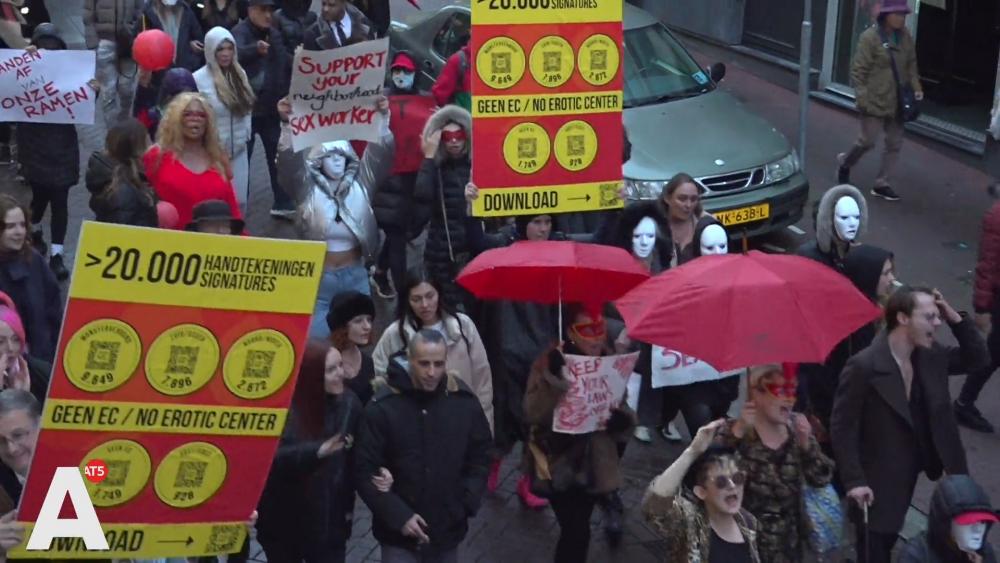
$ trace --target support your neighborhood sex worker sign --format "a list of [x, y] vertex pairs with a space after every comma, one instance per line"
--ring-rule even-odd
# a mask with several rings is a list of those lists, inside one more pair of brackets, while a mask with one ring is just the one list
[[388, 51], [388, 38], [325, 51], [308, 51], [301, 49], [296, 52], [289, 96], [294, 113], [290, 120], [294, 150], [299, 151], [323, 142], [342, 140], [378, 141], [379, 135], [379, 122], [382, 118], [375, 108], [376, 99], [382, 94]]
[[96, 92], [87, 84], [95, 75], [95, 51], [62, 51], [40, 50], [33, 52], [9, 49], [0, 49], [0, 122], [21, 122], [83, 124], [94, 124]]

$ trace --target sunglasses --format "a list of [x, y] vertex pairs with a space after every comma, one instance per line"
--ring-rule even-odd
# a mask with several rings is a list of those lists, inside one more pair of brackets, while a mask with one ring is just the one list
[[468, 139], [464, 130], [458, 130], [456, 131], [442, 131], [441, 140], [446, 143], [464, 142]]
[[745, 483], [747, 474], [743, 471], [738, 471], [731, 475], [719, 475], [715, 477], [711, 481], [716, 488], [722, 490], [729, 488], [730, 486], [735, 487], [743, 486]]
[[182, 113], [184, 118], [197, 118], [206, 119], [208, 116], [207, 112], [203, 111], [190, 110], [186, 110]]
[[767, 392], [768, 393], [775, 397], [782, 398], [789, 398], [794, 399], [797, 395], [797, 382], [793, 381], [789, 382], [788, 381], [781, 383], [763, 383], [758, 386], [758, 390]]

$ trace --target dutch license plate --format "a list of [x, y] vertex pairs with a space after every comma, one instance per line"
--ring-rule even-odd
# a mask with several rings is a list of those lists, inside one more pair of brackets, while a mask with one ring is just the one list
[[770, 216], [770, 207], [769, 203], [759, 204], [759, 205], [716, 212], [714, 215], [724, 226], [731, 226], [766, 219]]

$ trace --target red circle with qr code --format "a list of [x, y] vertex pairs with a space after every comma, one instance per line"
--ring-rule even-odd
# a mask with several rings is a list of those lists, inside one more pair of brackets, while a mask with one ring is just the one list
[[97, 459], [89, 460], [84, 468], [84, 475], [89, 482], [98, 483], [106, 479], [108, 474], [108, 469], [106, 464], [103, 460]]

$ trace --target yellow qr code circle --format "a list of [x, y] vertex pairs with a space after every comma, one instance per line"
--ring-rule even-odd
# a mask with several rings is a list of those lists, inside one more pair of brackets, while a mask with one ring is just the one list
[[246, 399], [259, 399], [267, 397], [278, 391], [290, 379], [295, 363], [295, 350], [289, 339], [282, 333], [272, 329], [259, 329], [246, 334], [238, 339], [226, 354], [223, 367], [224, 380], [228, 389], [236, 396]]
[[544, 128], [535, 123], [527, 122], [513, 127], [507, 134], [503, 143], [503, 152], [506, 163], [513, 170], [521, 174], [532, 174], [543, 168], [551, 156], [551, 147], [548, 134]]
[[579, 171], [587, 168], [594, 160], [597, 154], [598, 140], [597, 134], [590, 124], [581, 120], [575, 120], [565, 123], [555, 134], [554, 149], [557, 162], [564, 168], [570, 171]]
[[574, 52], [568, 41], [558, 36], [547, 36], [540, 39], [532, 48], [529, 58], [529, 67], [532, 75], [537, 83], [545, 87], [554, 88], [561, 86], [567, 82], [572, 75], [574, 68]]
[[585, 81], [594, 86], [602, 86], [611, 82], [616, 75], [620, 64], [619, 46], [608, 35], [596, 34], [587, 38], [582, 44], [577, 56], [578, 58], [577, 65], [581, 75]]
[[501, 36], [490, 39], [484, 43], [477, 53], [475, 64], [476, 70], [481, 80], [492, 88], [501, 90], [510, 88], [519, 82], [524, 75], [526, 63], [524, 50], [520, 44], [510, 38]]
[[194, 324], [182, 324], [170, 328], [162, 333], [154, 340], [147, 353], [145, 363], [146, 377], [151, 386], [161, 393], [172, 396], [179, 396], [193, 393], [208, 383], [218, 367], [220, 356], [220, 347], [214, 335], [207, 328]]
[[151, 472], [151, 459], [145, 448], [140, 444], [131, 440], [117, 439], [102, 443], [88, 452], [83, 458], [80, 467], [82, 472], [91, 459], [100, 459], [105, 463], [107, 470], [105, 478], [99, 482], [93, 482], [88, 479], [83, 479], [94, 506], [111, 507], [121, 505], [136, 497], [148, 483]]
[[134, 373], [139, 364], [142, 351], [142, 344], [136, 331], [127, 323], [114, 319], [98, 319], [88, 323], [76, 331], [70, 338], [63, 355], [63, 367], [70, 382], [80, 390], [95, 393], [108, 391], [123, 385]]
[[159, 464], [154, 479], [154, 488], [161, 501], [170, 506], [178, 508], [188, 508], [200, 505], [210, 499], [219, 489], [225, 480], [228, 470], [227, 458], [221, 449], [209, 442], [190, 442], [176, 448], [167, 454]]

